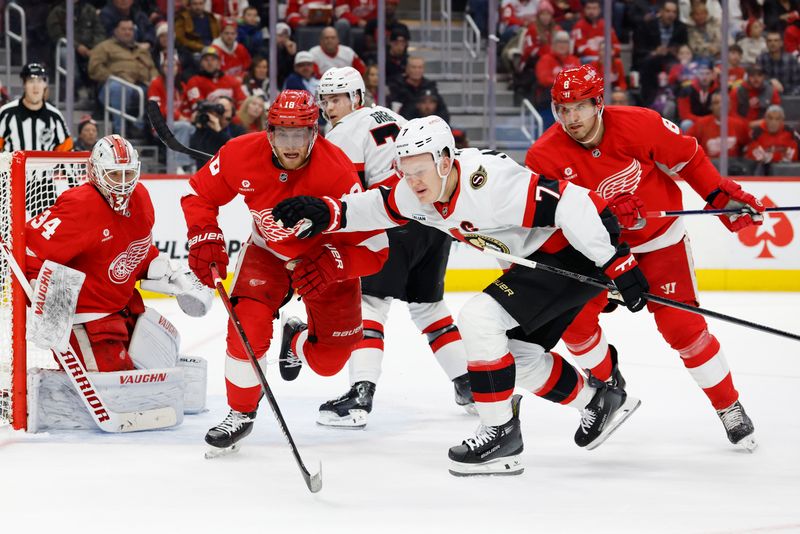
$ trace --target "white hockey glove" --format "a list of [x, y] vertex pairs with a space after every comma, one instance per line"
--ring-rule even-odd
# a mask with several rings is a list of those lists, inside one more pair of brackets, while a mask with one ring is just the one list
[[28, 310], [26, 338], [38, 347], [45, 349], [55, 348], [60, 351], [66, 350], [68, 345], [74, 319], [78, 296], [85, 279], [85, 274], [69, 267], [46, 259], [41, 268], [38, 277], [33, 285], [33, 293], [31, 306]]
[[147, 278], [141, 281], [141, 288], [150, 291], [175, 296], [182, 311], [192, 317], [202, 317], [207, 313], [213, 303], [214, 295], [213, 290], [205, 286], [187, 266], [161, 254], [150, 263], [147, 274]]

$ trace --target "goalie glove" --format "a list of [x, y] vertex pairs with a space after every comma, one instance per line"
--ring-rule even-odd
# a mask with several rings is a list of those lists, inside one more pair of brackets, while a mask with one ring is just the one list
[[142, 289], [168, 295], [175, 296], [182, 311], [192, 317], [202, 317], [207, 313], [213, 302], [214, 295], [213, 290], [205, 286], [189, 268], [174, 260], [171, 260], [164, 255], [160, 255], [149, 264], [146, 279], [142, 280], [140, 285]]
[[707, 204], [705, 209], [722, 209], [741, 208], [742, 213], [737, 213], [718, 215], [721, 221], [729, 231], [735, 232], [752, 225], [760, 225], [763, 221], [764, 205], [752, 195], [742, 190], [741, 186], [734, 181], [727, 178], [722, 178], [717, 188], [706, 197]]
[[274, 220], [285, 228], [295, 228], [295, 234], [300, 240], [317, 235], [323, 232], [333, 232], [345, 226], [345, 220], [346, 206], [339, 200], [329, 197], [298, 196], [286, 199], [277, 204], [272, 211], [272, 216]]

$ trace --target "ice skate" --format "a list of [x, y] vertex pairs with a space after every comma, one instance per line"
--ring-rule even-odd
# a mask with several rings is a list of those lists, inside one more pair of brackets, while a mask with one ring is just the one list
[[619, 369], [618, 358], [618, 353], [615, 347], [609, 344], [610, 356], [611, 361], [612, 365], [612, 370], [610, 378], [607, 382], [619, 388], [625, 390], [626, 382]]
[[245, 437], [251, 432], [256, 415], [256, 411], [250, 412], [241, 412], [231, 409], [225, 419], [219, 424], [208, 431], [205, 437], [205, 442], [211, 446], [205, 454], [205, 459], [210, 459], [234, 453], [238, 451], [238, 442]]
[[754, 425], [738, 400], [727, 408], [717, 411], [717, 414], [720, 418], [726, 430], [727, 435], [730, 442], [743, 448], [749, 452], [753, 452], [758, 445], [754, 438]]
[[638, 408], [641, 403], [639, 399], [627, 395], [625, 391], [621, 388], [601, 381], [590, 374], [586, 384], [597, 389], [595, 395], [583, 410], [580, 425], [575, 435], [575, 441], [578, 446], [591, 450], [599, 446]]
[[324, 426], [352, 429], [363, 429], [367, 423], [367, 416], [371, 411], [376, 385], [368, 381], [355, 382], [348, 392], [338, 398], [328, 401], [320, 406], [317, 424]]
[[462, 375], [453, 379], [455, 394], [455, 403], [460, 406], [470, 415], [477, 415], [478, 413], [475, 407], [470, 384], [468, 372]]
[[452, 447], [449, 451], [450, 465], [449, 472], [456, 476], [495, 475], [519, 475], [525, 470], [519, 459], [519, 455], [524, 451], [519, 418], [520, 401], [522, 397], [516, 394], [512, 398], [512, 419], [502, 425], [496, 426], [479, 426], [475, 436], [467, 439], [460, 445]]
[[279, 357], [279, 369], [282, 378], [287, 381], [292, 381], [296, 379], [302, 367], [302, 362], [292, 349], [291, 344], [294, 337], [297, 333], [307, 329], [307, 325], [300, 319], [296, 317], [290, 317], [283, 323], [282, 330], [282, 339]]

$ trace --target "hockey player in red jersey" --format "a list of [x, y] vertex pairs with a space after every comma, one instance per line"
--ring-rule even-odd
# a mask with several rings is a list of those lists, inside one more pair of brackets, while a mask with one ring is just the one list
[[[272, 213], [288, 227], [308, 220], [300, 235], [341, 230], [347, 232], [399, 226], [413, 220], [479, 247], [489, 247], [584, 275], [612, 277], [628, 307], [635, 312], [646, 305], [641, 294], [649, 289], [626, 245], [617, 245], [618, 224], [603, 200], [584, 188], [533, 173], [502, 153], [472, 149], [457, 151], [450, 127], [437, 115], [408, 121], [395, 140], [399, 181], [390, 189], [383, 187], [337, 199], [302, 196], [282, 201]], [[462, 307], [458, 321], [469, 360], [468, 371], [474, 399], [482, 423], [473, 437], [450, 449], [451, 471], [456, 476], [522, 473], [523, 467], [519, 457], [523, 449], [519, 417], [519, 395], [512, 395], [516, 385], [544, 398], [582, 411], [582, 418], [574, 439], [577, 445], [593, 450], [639, 407], [639, 400], [627, 395], [621, 387], [590, 377], [585, 380], [575, 367], [551, 350], [573, 318], [600, 290], [574, 279], [518, 265], [508, 265], [506, 272]]]
[[[218, 209], [240, 193], [253, 218], [253, 233], [240, 254], [234, 277], [231, 299], [260, 364], [264, 366], [273, 331], [272, 320], [294, 291], [303, 297], [308, 314], [308, 325], [294, 317], [285, 322], [280, 353], [280, 372], [285, 380], [295, 380], [303, 362], [319, 375], [330, 376], [342, 369], [352, 350], [362, 338], [361, 295], [358, 278], [379, 271], [388, 254], [388, 242], [384, 232], [356, 233], [348, 235], [323, 236], [308, 240], [296, 239], [293, 228], [282, 228], [271, 217], [272, 207], [285, 198], [304, 194], [337, 197], [362, 190], [355, 167], [342, 151], [317, 134], [318, 106], [307, 91], [287, 90], [280, 93], [268, 111], [268, 130], [238, 137], [226, 143], [214, 157], [190, 179], [191, 193], [181, 200], [188, 228], [190, 267], [205, 284], [213, 286], [210, 264], [216, 264], [221, 276], [226, 277], [228, 260], [224, 238], [217, 221]], [[226, 384], [230, 412], [220, 424], [209, 430], [205, 437], [213, 455], [223, 450], [235, 450], [237, 442], [251, 431], [261, 393], [260, 385], [233, 327], [229, 322], [227, 339]]]
[[[393, 299], [406, 300], [411, 318], [426, 337], [436, 360], [454, 385], [456, 402], [469, 412], [474, 413], [467, 371], [467, 359], [459, 331], [443, 299], [444, 277], [452, 238], [436, 230], [414, 222], [387, 232], [390, 248], [389, 258], [379, 273], [361, 279], [364, 338], [353, 352], [349, 361], [350, 389], [347, 393], [320, 406], [319, 424], [337, 427], [360, 428], [365, 426], [370, 413], [383, 359], [384, 329]], [[398, 180], [393, 167], [395, 155], [395, 139], [406, 120], [382, 106], [365, 107], [361, 105], [366, 91], [362, 76], [352, 67], [330, 68], [323, 76], [318, 87], [319, 102], [325, 116], [334, 127], [325, 138], [340, 147], [356, 166], [366, 187], [391, 186]]]
[[[620, 239], [630, 244], [642, 270], [655, 292], [685, 303], [696, 305], [698, 298], [689, 241], [680, 218], [648, 220], [642, 229], [632, 229], [646, 210], [682, 210], [681, 193], [674, 178], [681, 177], [707, 202], [707, 208], [742, 208], [743, 214], [719, 216], [725, 227], [734, 232], [753, 224], [761, 224], [763, 205], [731, 179], [721, 177], [694, 138], [682, 135], [678, 127], [651, 110], [635, 107], [603, 107], [603, 78], [589, 65], [563, 70], [557, 77], [551, 91], [554, 114], [558, 121], [528, 151], [525, 164], [534, 171], [556, 178], [562, 178], [596, 191], [607, 201], [624, 229]], [[719, 341], [710, 333], [703, 316], [653, 303], [647, 303], [660, 332], [669, 345], [679, 353], [686, 368], [709, 399], [724, 424], [729, 441], [754, 448], [753, 425], [742, 406]], [[579, 365], [602, 379], [621, 378], [616, 370], [617, 356], [615, 348], [607, 342], [599, 325], [598, 316], [608, 302], [606, 293], [588, 303], [564, 334], [563, 339]]]
[[[179, 286], [190, 292], [191, 282], [179, 272], [168, 272], [174, 268], [165, 257], [160, 257], [151, 235], [155, 219], [153, 207], [147, 190], [139, 182], [140, 164], [138, 155], [129, 142], [115, 134], [100, 139], [93, 148], [87, 170], [89, 182], [67, 190], [59, 196], [54, 205], [29, 221], [26, 226], [26, 273], [29, 279], [36, 278], [46, 259], [85, 273], [86, 277], [79, 293], [70, 342], [87, 370], [105, 372], [133, 370], [134, 364], [128, 349], [133, 329], [139, 316], [145, 312], [143, 301], [135, 286], [138, 280], [170, 278], [176, 295], [182, 291]], [[208, 297], [205, 305], [210, 305], [212, 294], [204, 290]]]

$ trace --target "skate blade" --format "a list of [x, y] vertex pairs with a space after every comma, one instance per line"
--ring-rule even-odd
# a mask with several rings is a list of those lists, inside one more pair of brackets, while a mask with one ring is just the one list
[[588, 450], [593, 450], [599, 446], [611, 436], [617, 428], [631, 416], [638, 408], [642, 402], [637, 398], [628, 396], [625, 402], [617, 411], [613, 419], [607, 423], [604, 429], [599, 436], [584, 448]]
[[479, 476], [511, 476], [523, 474], [524, 466], [521, 462], [518, 455], [513, 455], [478, 464], [463, 463], [450, 460], [450, 466], [449, 470], [450, 474], [458, 477]]
[[758, 446], [758, 444], [752, 434], [742, 438], [739, 442], [735, 444], [740, 449], [752, 454]]
[[240, 448], [237, 443], [231, 446], [222, 448], [210, 446], [207, 450], [204, 455], [205, 459], [212, 459], [233, 454], [239, 451]]
[[334, 428], [347, 429], [362, 429], [366, 427], [368, 413], [364, 410], [350, 410], [349, 415], [343, 416], [338, 416], [335, 412], [327, 411], [320, 411], [317, 422], [318, 425]]
[[460, 405], [468, 415], [478, 415], [478, 413], [477, 408], [476, 408], [474, 403], [469, 403], [464, 405]]

